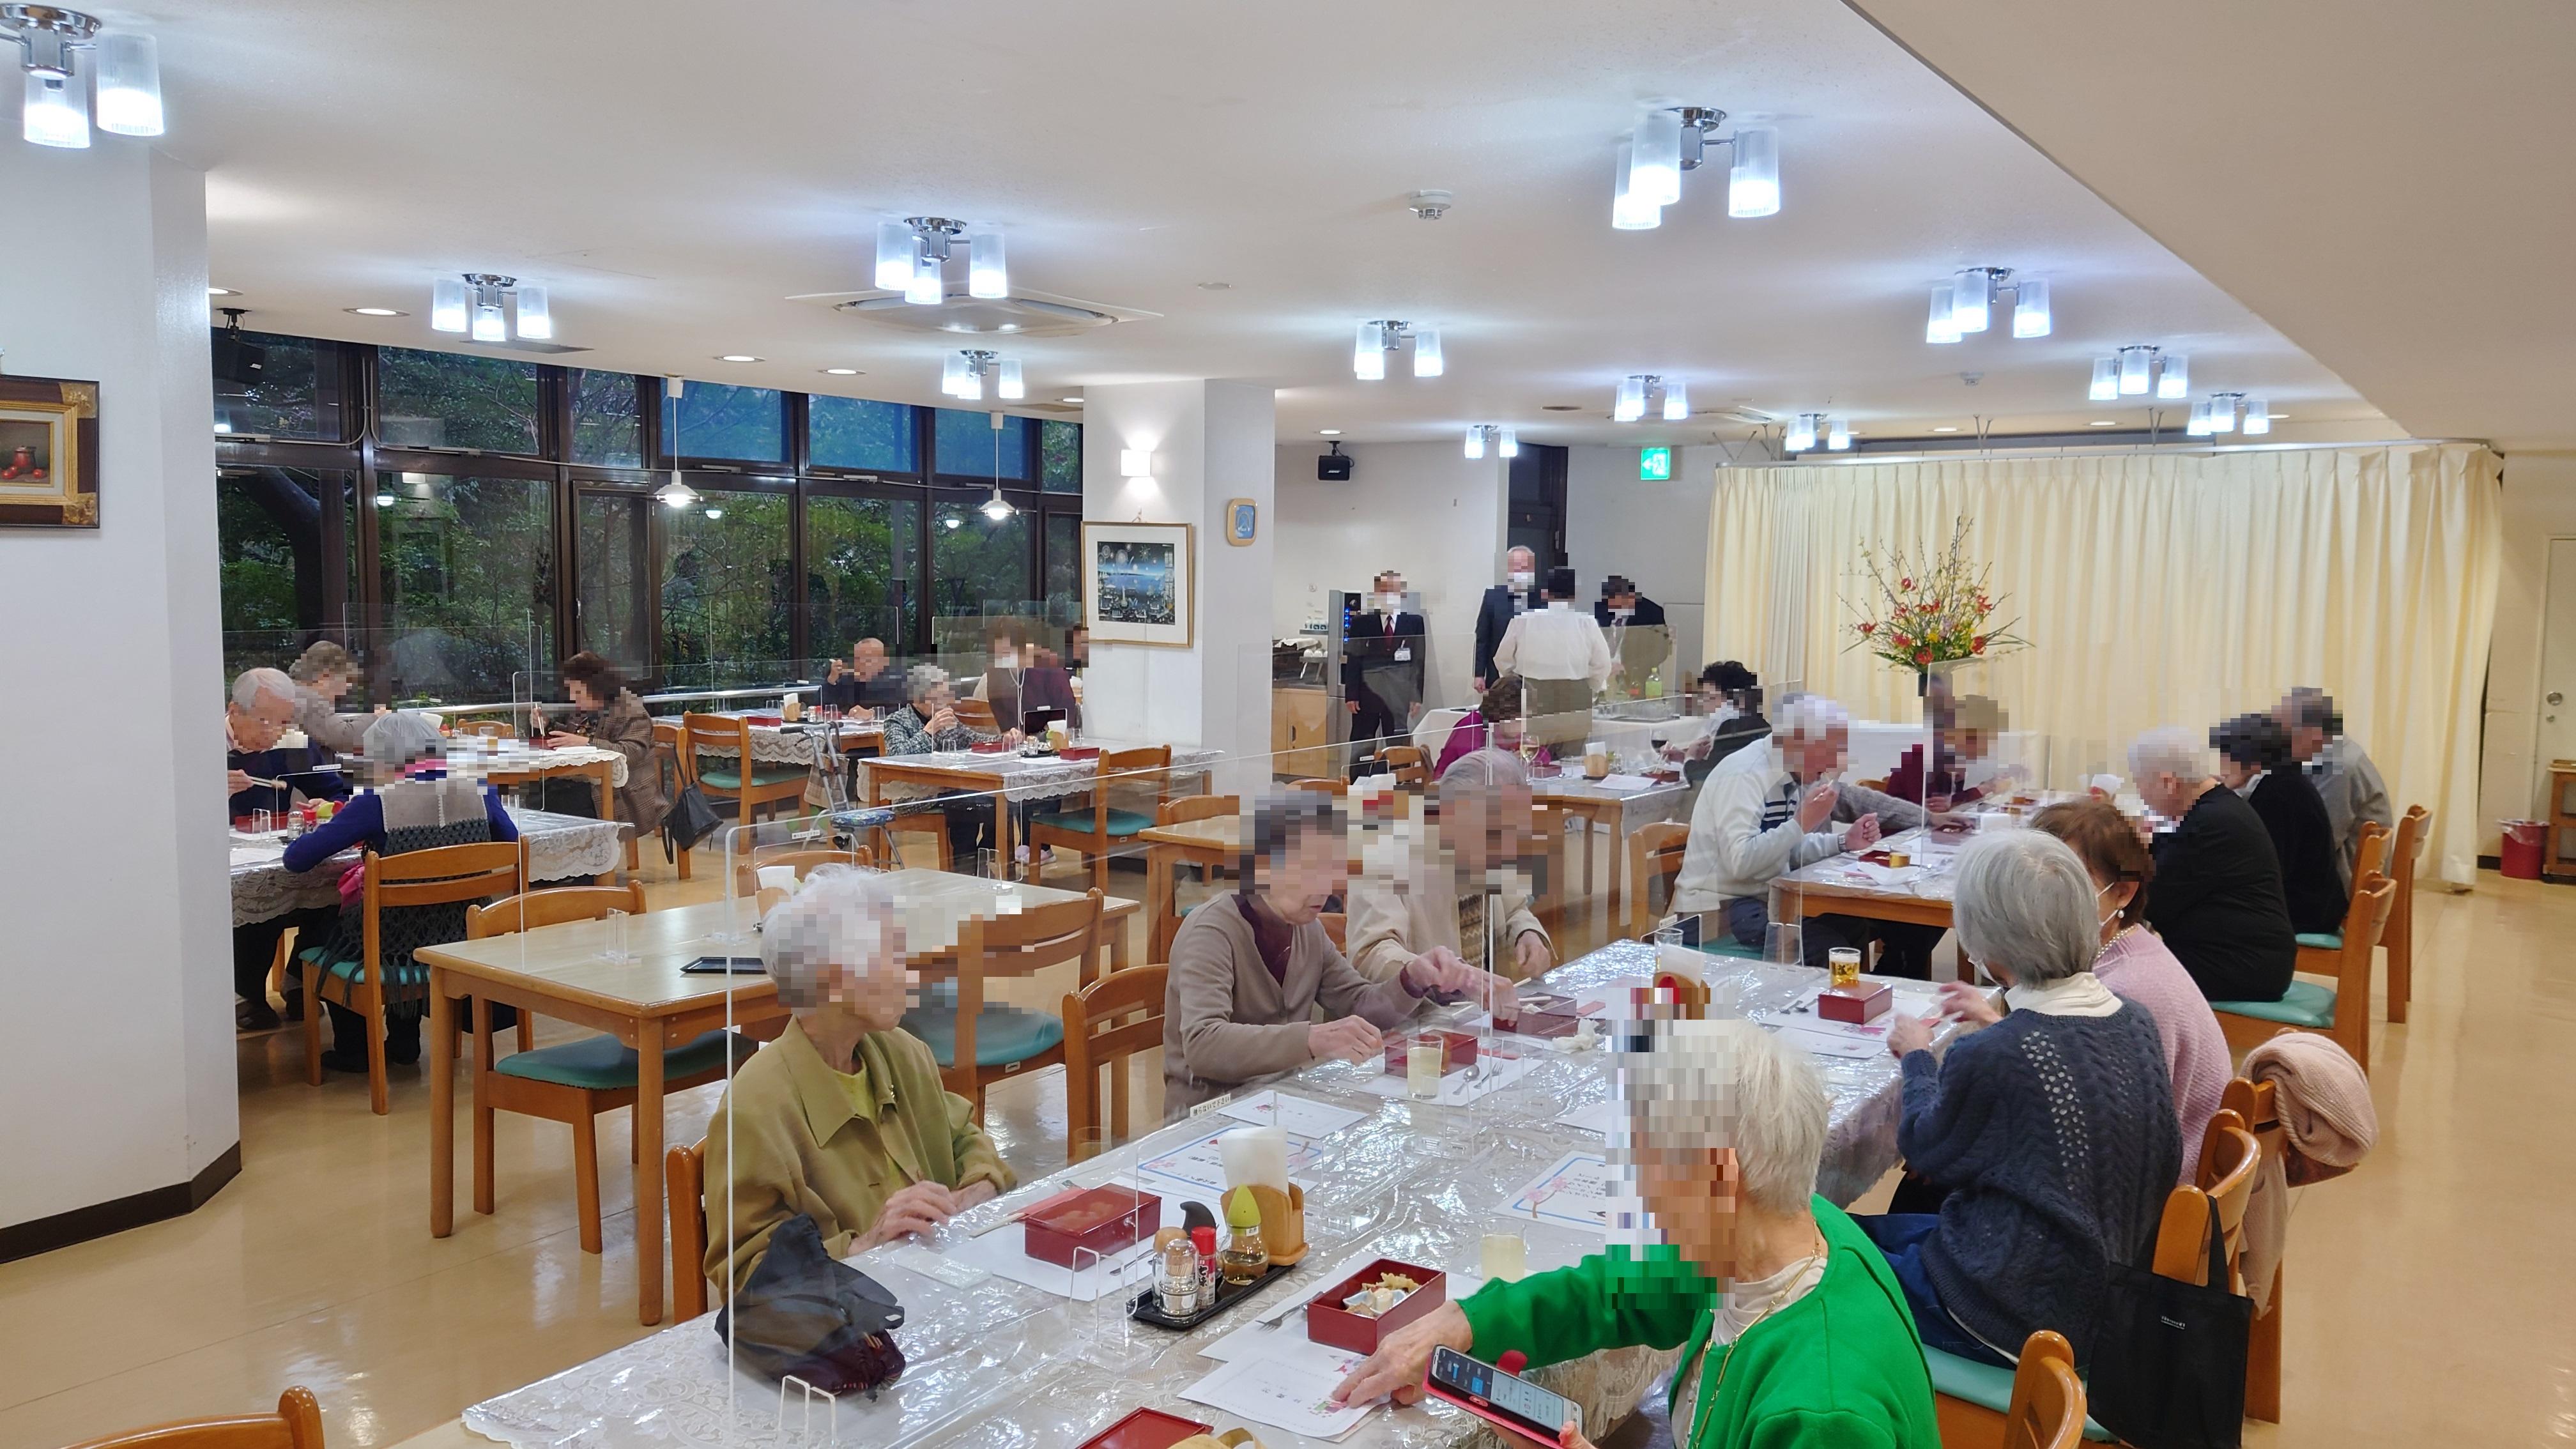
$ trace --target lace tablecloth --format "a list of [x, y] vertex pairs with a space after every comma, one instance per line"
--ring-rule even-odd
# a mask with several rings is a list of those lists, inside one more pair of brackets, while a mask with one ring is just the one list
[[[797, 725], [754, 724], [751, 731], [754, 763], [782, 764], [809, 767], [815, 762], [817, 749], [827, 737], [832, 726], [811, 718]], [[881, 738], [881, 728], [871, 723], [842, 722], [839, 727], [844, 746], [851, 738]], [[701, 744], [698, 752], [711, 756], [733, 757], [738, 750], [713, 744]], [[742, 718], [740, 714], [728, 714], [728, 718]]]
[[606, 760], [610, 765], [611, 785], [623, 788], [629, 775], [626, 756], [618, 751], [586, 746], [556, 749], [505, 748], [486, 753], [464, 748], [450, 753], [453, 773], [508, 774], [581, 770]]
[[[994, 1276], [956, 1287], [906, 1266], [916, 1250], [875, 1251], [854, 1260], [905, 1304], [905, 1374], [873, 1404], [853, 1394], [835, 1409], [788, 1409], [781, 1427], [779, 1389], [730, 1368], [708, 1317], [679, 1324], [596, 1359], [465, 1411], [467, 1428], [522, 1449], [806, 1449], [810, 1446], [1066, 1449], [1141, 1404], [1229, 1427], [1235, 1417], [1183, 1401], [1180, 1392], [1218, 1366], [1199, 1351], [1274, 1308], [1304, 1301], [1350, 1254], [1363, 1249], [1457, 1273], [1477, 1272], [1483, 1234], [1508, 1226], [1523, 1233], [1533, 1272], [1567, 1265], [1602, 1245], [1598, 1235], [1498, 1214], [1499, 1205], [1571, 1149], [1599, 1150], [1601, 1138], [1555, 1119], [1608, 1097], [1607, 1057], [1496, 1037], [1537, 1062], [1527, 1075], [1465, 1109], [1387, 1098], [1363, 1090], [1377, 1070], [1336, 1062], [1308, 1067], [1289, 1082], [1299, 1094], [1373, 1115], [1312, 1145], [1316, 1156], [1291, 1168], [1311, 1189], [1305, 1204], [1309, 1257], [1284, 1279], [1193, 1332], [1175, 1335], [1128, 1321], [1118, 1294], [1083, 1304]], [[1818, 1191], [1848, 1203], [1896, 1161], [1896, 1065], [1882, 1054], [1869, 1060], [1820, 1062], [1831, 1099], [1829, 1138]], [[1539, 1381], [1584, 1405], [1586, 1429], [1597, 1440], [1629, 1412], [1676, 1355], [1637, 1347], [1540, 1369]], [[1135, 1180], [1137, 1164], [1202, 1135], [1217, 1123], [1201, 1114], [971, 1211], [930, 1246], [945, 1249], [981, 1225], [1066, 1186]], [[1502, 1449], [1484, 1422], [1438, 1403], [1375, 1411], [1343, 1443], [1374, 1449]], [[1822, 972], [1709, 957], [1710, 973], [1737, 978], [1743, 1004], [1757, 1021], [1793, 1009], [1821, 983]], [[1653, 948], [1624, 942], [1562, 966], [1549, 982], [1575, 991], [1642, 979], [1653, 969]], [[1270, 1449], [1319, 1443], [1269, 1426], [1254, 1426]]]
[[[883, 758], [886, 764], [1003, 776], [1003, 797], [1013, 802], [1057, 798], [1090, 790], [1096, 774], [1096, 760], [1065, 761], [1059, 757], [948, 751]], [[1202, 775], [1223, 753], [1210, 747], [1172, 746], [1171, 769], [1175, 780]], [[880, 797], [892, 803], [936, 796], [938, 788], [910, 780], [888, 780]], [[1093, 740], [1106, 750], [1133, 749], [1137, 745]], [[862, 760], [862, 768], [873, 768], [876, 760]], [[962, 784], [948, 788], [979, 788]]]
[[[232, 844], [231, 891], [235, 927], [302, 909], [339, 907], [338, 880], [360, 857], [356, 851], [341, 852], [314, 870], [298, 873], [283, 868], [284, 841], [253, 843], [236, 836]], [[530, 846], [532, 881], [604, 875], [618, 869], [623, 859], [623, 828], [618, 823], [514, 807], [506, 807]]]

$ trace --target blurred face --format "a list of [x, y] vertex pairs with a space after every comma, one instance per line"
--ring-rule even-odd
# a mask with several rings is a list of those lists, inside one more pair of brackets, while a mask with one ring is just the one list
[[1792, 735], [1784, 745], [1784, 757], [1793, 773], [1801, 780], [1811, 782], [1842, 767], [1847, 757], [1848, 729], [1838, 726], [1821, 739], [1806, 739]]
[[1455, 801], [1443, 802], [1444, 834], [1463, 869], [1480, 872], [1488, 863], [1515, 858], [1534, 831], [1531, 792], [1525, 787], [1507, 785], [1490, 790], [1463, 791]]
[[1614, 611], [1632, 611], [1636, 608], [1637, 597], [1634, 592], [1609, 595], [1607, 601], [1608, 607]]
[[925, 719], [953, 706], [956, 694], [952, 685], [943, 683], [922, 694], [915, 705]]
[[1257, 888], [1272, 913], [1289, 925], [1302, 925], [1318, 918], [1331, 897], [1344, 889], [1350, 874], [1346, 848], [1337, 833], [1321, 829], [1309, 829], [1298, 836], [1281, 859], [1267, 865], [1268, 881]]
[[2219, 778], [2230, 790], [2242, 790], [2252, 781], [2257, 772], [2255, 766], [2228, 759], [2221, 759], [2218, 766]]
[[1722, 1281], [1735, 1273], [1735, 1214], [1740, 1190], [1733, 1149], [1701, 1146], [1674, 1148], [1653, 1147], [1641, 1144], [1635, 1149], [1637, 1182], [1648, 1213], [1665, 1240], [1680, 1250], [1684, 1258]]
[[227, 705], [234, 740], [244, 751], [263, 751], [274, 747], [293, 721], [293, 703], [273, 693], [262, 692], [251, 710], [245, 711], [234, 705]]
[[852, 651], [852, 670], [860, 679], [873, 679], [885, 668], [887, 657], [883, 645], [875, 640], [857, 642]]
[[1694, 714], [1715, 715], [1724, 703], [1723, 695], [1714, 685], [1700, 684], [1692, 691], [1691, 704]]
[[2186, 783], [2179, 777], [2169, 772], [2162, 772], [2149, 776], [2141, 777], [2137, 783], [2141, 800], [2152, 813], [2169, 818], [2179, 816], [2189, 802], [2188, 791], [2201, 783], [2197, 780]]
[[2313, 758], [2326, 745], [2326, 733], [2322, 727], [2291, 725], [2289, 735], [2292, 756], [2297, 762], [2304, 764]]
[[1516, 752], [1522, 747], [1525, 737], [1525, 721], [1517, 717], [1491, 723], [1489, 730], [1491, 742], [1496, 749]]
[[910, 999], [918, 996], [919, 974], [901, 965], [900, 933], [896, 934], [897, 949], [882, 960], [856, 964], [835, 964], [827, 973], [822, 984], [825, 1002], [845, 1010], [868, 1032], [890, 1030], [900, 1024]]
[[1959, 758], [1966, 760], [1983, 759], [1991, 746], [1991, 738], [1985, 731], [1977, 729], [1959, 729], [1951, 733], [1951, 748]]
[[594, 691], [590, 681], [578, 679], [566, 679], [566, 693], [573, 706], [579, 710], [591, 711], [603, 708], [604, 703]]
[[352, 681], [346, 676], [334, 673], [322, 675], [314, 681], [311, 687], [324, 698], [335, 702], [345, 695], [352, 686]]
[[1506, 572], [1516, 582], [1524, 585], [1535, 578], [1535, 554], [1527, 548], [1513, 548], [1506, 555]]

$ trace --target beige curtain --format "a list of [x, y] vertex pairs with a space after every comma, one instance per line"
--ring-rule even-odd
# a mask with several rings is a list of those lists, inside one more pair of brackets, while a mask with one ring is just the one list
[[2125, 742], [2154, 724], [2206, 725], [2271, 704], [2292, 685], [2323, 685], [2386, 777], [2398, 811], [2420, 802], [2437, 816], [2422, 873], [2464, 886], [2474, 878], [2476, 778], [2483, 679], [2500, 571], [2499, 459], [2477, 446], [2426, 444], [2175, 456], [2134, 454], [1716, 470], [1709, 554], [1708, 657], [1745, 659], [1775, 690], [1791, 683], [1838, 698], [1863, 719], [1918, 720], [1915, 679], [1854, 648], [1851, 604], [1865, 597], [1860, 548], [1940, 547], [1955, 519], [1969, 519], [1971, 555], [1993, 566], [1992, 588], [2033, 646], [1965, 672], [1958, 687], [1999, 699], [2014, 729], [2038, 733], [2054, 785], [2099, 769], [2125, 774]]

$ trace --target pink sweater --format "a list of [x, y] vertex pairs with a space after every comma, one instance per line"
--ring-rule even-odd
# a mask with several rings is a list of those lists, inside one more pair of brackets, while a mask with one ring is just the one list
[[2181, 1184], [2193, 1183], [2203, 1135], [2232, 1075], [2231, 1053], [2207, 999], [2179, 961], [2153, 931], [2141, 928], [2126, 931], [2103, 949], [2092, 968], [2095, 976], [2117, 996], [2144, 1005], [2155, 1019], [2167, 1063], [2182, 1140]]

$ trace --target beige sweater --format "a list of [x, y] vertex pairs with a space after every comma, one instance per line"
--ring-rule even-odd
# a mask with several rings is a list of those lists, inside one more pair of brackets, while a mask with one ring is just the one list
[[1327, 1020], [1357, 1014], [1383, 1029], [1402, 1023], [1423, 1003], [1398, 980], [1373, 983], [1357, 973], [1333, 945], [1320, 920], [1295, 929], [1284, 983], [1273, 977], [1261, 957], [1251, 928], [1230, 891], [1206, 901], [1186, 917], [1173, 940], [1167, 985], [1165, 1036], [1166, 1116], [1173, 1117], [1240, 1084], [1292, 1071], [1314, 1060], [1307, 1037], [1319, 1006]]
[[[1364, 977], [1373, 981], [1390, 980], [1416, 955], [1439, 946], [1462, 954], [1456, 899], [1414, 890], [1417, 881], [1354, 883], [1351, 893], [1350, 963]], [[1518, 979], [1517, 943], [1522, 934], [1534, 933], [1547, 940], [1547, 934], [1532, 910], [1528, 890], [1517, 880], [1503, 887], [1492, 909], [1496, 911], [1491, 970], [1502, 976]], [[1435, 867], [1428, 872], [1446, 889], [1446, 872]]]

